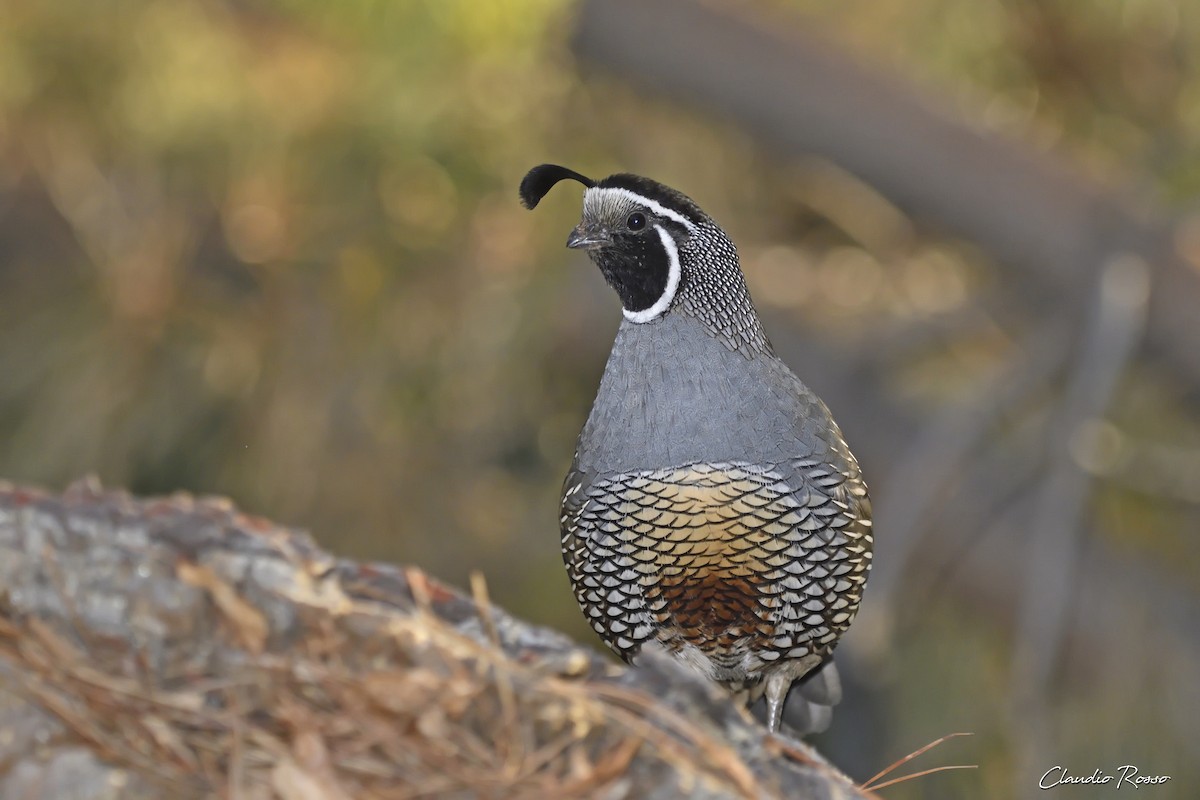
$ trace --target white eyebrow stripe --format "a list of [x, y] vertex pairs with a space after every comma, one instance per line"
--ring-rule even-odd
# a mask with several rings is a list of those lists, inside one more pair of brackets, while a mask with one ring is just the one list
[[655, 320], [665, 312], [672, 302], [678, 289], [681, 278], [681, 266], [677, 247], [671, 236], [661, 225], [656, 224], [652, 226], [658, 234], [666, 251], [669, 265], [668, 280], [663, 293], [653, 305], [640, 311], [631, 311], [627, 309], [622, 309], [624, 316], [632, 322], [640, 324]]
[[595, 192], [600, 193], [610, 193], [618, 197], [624, 198], [645, 207], [654, 213], [672, 220], [686, 227], [689, 231], [694, 233], [697, 229], [696, 224], [680, 213], [664, 206], [656, 201], [638, 194], [630, 190], [618, 187], [594, 187], [586, 190], [585, 195]]

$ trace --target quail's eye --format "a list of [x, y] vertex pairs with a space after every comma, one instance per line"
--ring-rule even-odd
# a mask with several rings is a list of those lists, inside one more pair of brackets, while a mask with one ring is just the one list
[[627, 219], [627, 226], [630, 231], [640, 231], [645, 227], [647, 221], [645, 215], [640, 212], [633, 212]]

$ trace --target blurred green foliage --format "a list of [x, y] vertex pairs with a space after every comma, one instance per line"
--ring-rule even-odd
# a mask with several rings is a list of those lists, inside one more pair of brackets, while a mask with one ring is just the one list
[[[759, 300], [818, 335], [854, 339], [869, 327], [952, 312], [997, 283], [995, 268], [968, 246], [922, 232], [887, 202], [827, 164], [780, 164], [733, 128], [579, 71], [567, 52], [572, 6], [564, 0], [287, 0], [253, 3], [230, 0], [4, 0], [0, 19], [0, 476], [58, 486], [87, 472], [142, 493], [182, 490], [231, 495], [243, 508], [313, 530], [327, 547], [347, 556], [415, 562], [461, 585], [472, 568], [486, 572], [495, 600], [527, 617], [588, 637], [559, 563], [557, 523], [558, 490], [619, 317], [598, 276], [561, 250], [578, 204], [555, 201], [529, 215], [515, 201], [516, 182], [530, 165], [553, 160], [597, 175], [628, 168], [682, 187], [736, 234]], [[1015, 3], [877, 0], [853, 5], [779, 0], [748, 5], [746, 13], [814, 16], [866, 61], [899, 66], [997, 130], [1076, 154], [1106, 181], [1129, 182], [1185, 211], [1200, 187], [1200, 16], [1170, 0]], [[884, 752], [897, 756], [951, 730], [1001, 716], [1007, 654], [1001, 636], [948, 612], [896, 659], [907, 692], [896, 691]], [[1004, 331], [985, 331], [906, 373], [895, 389], [917, 404], [960, 392], [1014, 347]], [[1180, 394], [1150, 381], [1124, 391], [1133, 426], [1151, 431]], [[1012, 794], [1002, 741], [985, 729], [979, 747], [996, 754], [981, 776], [989, 797]], [[1078, 700], [1072, 730], [1123, 724]], [[927, 669], [930, 651], [958, 667], [949, 683]], [[954, 777], [943, 784], [972, 794], [981, 778]], [[1126, 520], [1133, 502], [1116, 499], [1105, 513]], [[1134, 730], [1153, 736], [1145, 717], [1127, 708]], [[1179, 759], [1186, 750], [1166, 743], [1157, 751]], [[1082, 745], [1069, 754], [1092, 766]]]
[[213, 2], [17, 3], [0, 10], [0, 86], [7, 224], [2, 282], [5, 301], [0, 355], [6, 380], [0, 398], [5, 475], [56, 484], [88, 470], [142, 492], [185, 488], [231, 494], [248, 507], [324, 531], [343, 552], [457, 565], [478, 547], [507, 550], [516, 531], [548, 530], [556, 477], [548, 467], [571, 448], [566, 425], [548, 429], [546, 407], [579, 407], [584, 398], [553, 402], [567, 388], [546, 365], [551, 338], [541, 317], [524, 313], [542, 295], [551, 299], [554, 275], [539, 271], [530, 218], [513, 202], [514, 184], [539, 142], [570, 86], [568, 69], [551, 61], [548, 27], [562, 24], [562, 7], [543, 2], [297, 3], [254, 9]]

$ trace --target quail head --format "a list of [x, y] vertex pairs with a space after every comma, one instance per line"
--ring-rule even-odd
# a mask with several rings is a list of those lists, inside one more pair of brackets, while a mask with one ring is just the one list
[[592, 627], [612, 650], [628, 661], [657, 649], [763, 708], [769, 730], [779, 730], [783, 717], [799, 734], [825, 727], [840, 690], [830, 655], [858, 609], [872, 559], [871, 507], [860, 470], [829, 410], [774, 353], [752, 304], [734, 246], [724, 231], [688, 197], [651, 179], [620, 173], [596, 182], [564, 167], [546, 164], [531, 169], [519, 188], [523, 204], [531, 210], [556, 183], [568, 177], [585, 185], [582, 220], [569, 236], [566, 246], [585, 251], [621, 299], [623, 318], [564, 486], [561, 509], [562, 550], [573, 592]]

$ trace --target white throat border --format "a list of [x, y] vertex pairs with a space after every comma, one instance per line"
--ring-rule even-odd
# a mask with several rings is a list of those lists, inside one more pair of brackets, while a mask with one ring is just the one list
[[658, 234], [668, 258], [669, 266], [667, 283], [663, 293], [654, 304], [647, 308], [639, 311], [632, 311], [628, 309], [622, 309], [624, 317], [633, 323], [642, 324], [656, 320], [669, 308], [677, 292], [681, 278], [681, 266], [677, 246], [673, 238], [661, 225], [655, 224], [654, 228]]

